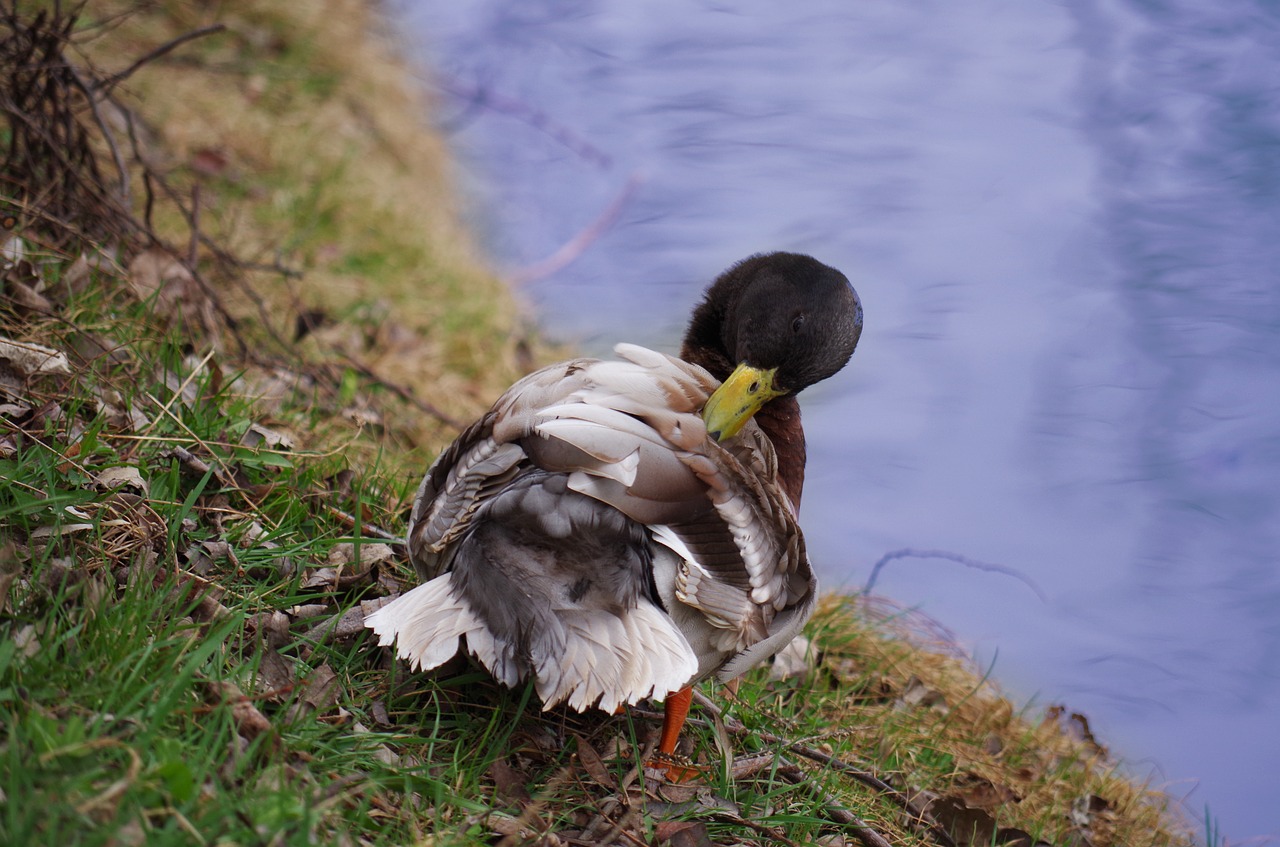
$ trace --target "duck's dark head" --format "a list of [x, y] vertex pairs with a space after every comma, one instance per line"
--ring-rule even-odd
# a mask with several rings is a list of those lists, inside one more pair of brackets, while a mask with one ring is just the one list
[[705, 368], [724, 383], [709, 399], [704, 414], [710, 434], [721, 440], [735, 435], [750, 417], [771, 399], [793, 395], [839, 371], [850, 359], [861, 333], [863, 317], [860, 300], [845, 275], [805, 255], [779, 252], [754, 256], [731, 267], [709, 287], [702, 303], [694, 310], [682, 349], [682, 358]]

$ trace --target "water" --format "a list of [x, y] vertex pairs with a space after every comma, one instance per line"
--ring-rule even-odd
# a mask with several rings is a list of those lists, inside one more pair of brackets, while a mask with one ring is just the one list
[[672, 348], [703, 285], [731, 262], [762, 249], [807, 251], [847, 272], [863, 297], [868, 326], [849, 370], [804, 395], [812, 464], [801, 521], [826, 587], [859, 588], [884, 553], [930, 548], [1015, 570], [1032, 583], [938, 558], [896, 558], [879, 575], [876, 590], [939, 618], [1018, 696], [1063, 702], [1087, 714], [1105, 742], [1200, 815], [1207, 803], [1232, 842], [1280, 832], [1280, 213], [1280, 4], [1258, 0], [1081, 0], [1071, 3], [804, 0], [734, 4], [669, 0], [518, 4], [480, 0], [400, 10], [442, 89], [437, 113], [454, 139], [487, 245], [553, 331], [597, 352], [622, 339]]

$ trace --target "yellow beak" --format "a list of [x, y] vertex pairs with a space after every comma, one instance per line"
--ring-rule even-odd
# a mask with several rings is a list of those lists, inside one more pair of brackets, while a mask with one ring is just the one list
[[786, 392], [774, 387], [777, 369], [760, 370], [741, 363], [735, 370], [708, 399], [703, 411], [703, 418], [710, 436], [721, 442], [736, 435], [750, 418], [768, 401]]

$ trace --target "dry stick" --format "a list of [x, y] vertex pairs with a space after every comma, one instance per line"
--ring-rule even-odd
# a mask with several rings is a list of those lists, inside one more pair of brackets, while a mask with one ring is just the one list
[[205, 26], [179, 36], [172, 40], [161, 45], [144, 55], [124, 70], [99, 81], [94, 87], [110, 92], [113, 88], [126, 79], [146, 64], [167, 53], [186, 42], [225, 30], [225, 24], [218, 23]]
[[512, 284], [518, 286], [550, 276], [572, 263], [595, 241], [612, 227], [642, 181], [638, 174], [633, 174], [608, 206], [589, 224], [547, 257], [517, 271], [510, 276]]
[[392, 547], [404, 548], [406, 543], [404, 538], [367, 521], [357, 519], [355, 515], [326, 504], [325, 509], [332, 515], [353, 529], [357, 527], [382, 539], [389, 542]]
[[938, 558], [958, 563], [968, 568], [1010, 576], [1022, 582], [1030, 588], [1042, 602], [1047, 602], [1046, 596], [1036, 583], [1016, 569], [1000, 565], [983, 562], [944, 550], [918, 550], [911, 548], [903, 548], [883, 555], [873, 566], [861, 593], [865, 595], [869, 594], [877, 579], [881, 570], [892, 560], [904, 558]]
[[109, 129], [101, 113], [98, 100], [91, 88], [77, 69], [68, 65], [73, 79], [86, 98], [95, 122], [110, 151], [120, 179], [120, 193], [122, 202], [127, 204], [130, 196], [130, 180], [127, 167], [113, 134]]
[[142, 165], [142, 171], [144, 190], [144, 215], [143, 220], [148, 230], [153, 230], [153, 212], [155, 200], [154, 188], [152, 182], [153, 178], [150, 170], [142, 160], [140, 155], [141, 145], [139, 141], [132, 111], [123, 107], [112, 98], [111, 102], [121, 111], [124, 119], [128, 138], [136, 160]]
[[779, 766], [776, 772], [779, 777], [794, 785], [805, 785], [823, 803], [828, 815], [847, 828], [867, 847], [891, 847], [890, 843], [879, 833], [874, 830], [864, 821], [855, 815], [836, 800], [818, 787], [801, 768], [780, 757], [776, 757]]
[[415, 395], [411, 390], [406, 387], [383, 378], [366, 365], [347, 353], [335, 347], [334, 351], [350, 366], [355, 369], [365, 377], [391, 391], [403, 400], [415, 406], [421, 411], [435, 418], [441, 422], [460, 431], [466, 428], [466, 424]]
[[200, 232], [199, 228], [200, 216], [200, 186], [198, 182], [192, 185], [190, 238], [188, 245], [188, 265], [193, 268], [197, 266], [198, 256], [198, 249], [200, 242]]

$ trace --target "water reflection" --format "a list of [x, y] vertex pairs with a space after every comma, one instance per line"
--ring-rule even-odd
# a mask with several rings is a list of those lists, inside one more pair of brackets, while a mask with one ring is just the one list
[[856, 588], [883, 554], [903, 548], [933, 548], [1019, 570], [1044, 591], [1045, 602], [1022, 582], [936, 558], [902, 558], [885, 567], [878, 590], [936, 615], [986, 658], [998, 652], [997, 675], [1024, 695], [1066, 700], [1128, 756], [1160, 763], [1155, 779], [1190, 797], [1194, 811], [1209, 802], [1233, 839], [1279, 830], [1280, 705], [1280, 537], [1280, 286], [1280, 5], [1242, 0], [1090, 0], [1060, 5], [991, 0], [862, 4], [821, 0], [731, 8], [683, 1], [513, 4], [492, 0], [403, 10], [428, 43], [490, 248], [525, 284], [550, 328], [598, 347], [619, 338], [670, 345], [701, 285], [729, 263], [759, 249], [807, 250], [848, 272], [865, 301], [869, 324], [851, 370], [805, 394], [813, 467], [802, 522], [827, 583]]

